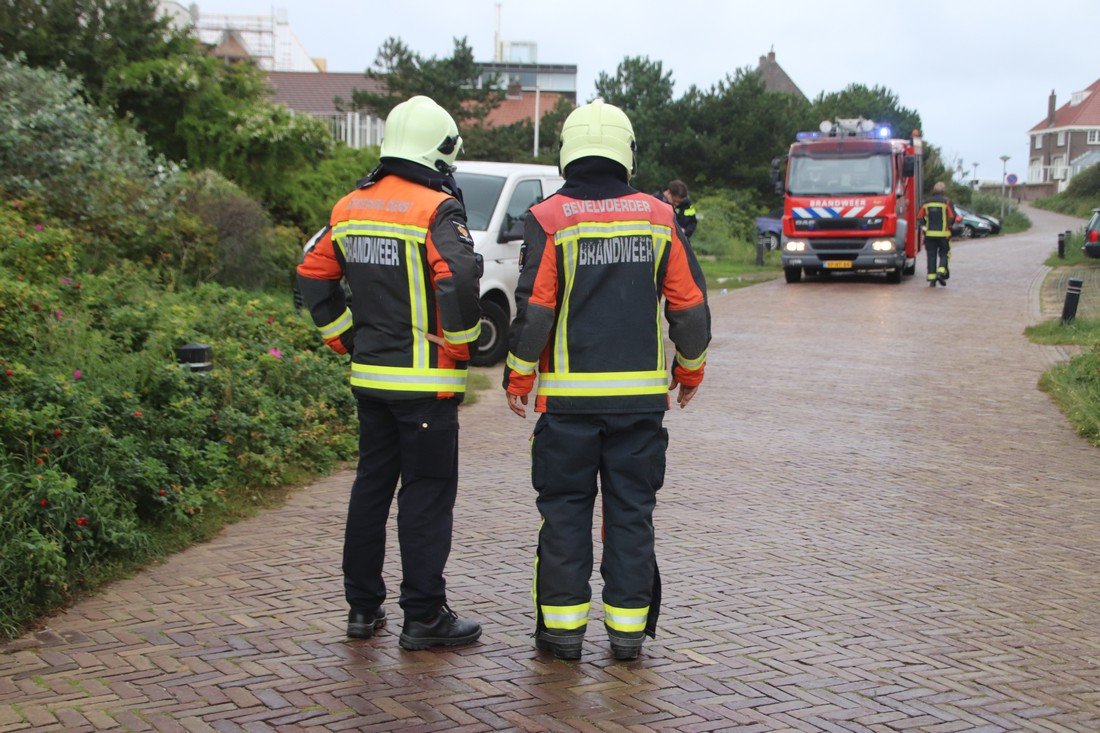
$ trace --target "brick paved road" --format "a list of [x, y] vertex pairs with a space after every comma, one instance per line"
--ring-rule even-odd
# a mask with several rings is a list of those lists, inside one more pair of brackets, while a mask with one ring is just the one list
[[950, 288], [929, 290], [919, 276], [895, 287], [876, 280], [766, 284], [713, 298], [715, 336], [706, 385], [689, 410], [670, 415], [670, 466], [657, 517], [666, 602], [660, 635], [633, 664], [611, 662], [597, 622], [579, 664], [562, 663], [532, 650], [528, 567], [537, 523], [526, 475], [526, 424], [509, 414], [495, 393], [463, 412], [463, 476], [449, 580], [453, 606], [483, 621], [486, 632], [478, 647], [450, 653], [400, 652], [393, 627], [370, 642], [345, 641], [338, 562], [347, 474], [302, 489], [284, 508], [229, 528], [217, 538], [77, 605], [0, 654], [0, 730], [102, 728], [184, 730], [487, 730], [720, 730], [1099, 730], [1100, 715], [1100, 452], [1080, 440], [1035, 382], [1057, 352], [1025, 341], [1021, 328], [1037, 319], [1040, 264], [1066, 219], [1038, 212], [1035, 232], [958, 245]]

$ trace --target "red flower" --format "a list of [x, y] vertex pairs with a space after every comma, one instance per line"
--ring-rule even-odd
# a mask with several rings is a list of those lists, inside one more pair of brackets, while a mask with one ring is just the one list
[[274, 316], [268, 316], [267, 321], [268, 324], [272, 324], [273, 323], [275, 319]]
[[47, 447], [45, 447], [41, 449], [41, 451], [43, 454], [48, 455], [50, 453], [50, 449]]
[[41, 308], [40, 304], [35, 303], [33, 304], [32, 305], [32, 310], [35, 312], [40, 312]]
[[55, 428], [53, 431], [53, 436], [55, 437], [59, 437], [63, 434], [60, 428]]
[[10, 377], [14, 374], [13, 370], [9, 369], [5, 369], [5, 375]]
[[133, 413], [133, 417], [138, 418], [142, 418], [143, 414], [141, 410], [135, 410]]
[[43, 508], [47, 506], [49, 502], [46, 498], [43, 498], [39, 500], [39, 506], [43, 507]]
[[88, 524], [88, 520], [85, 516], [81, 516], [76, 519], [77, 526], [85, 526]]
[[168, 492], [164, 489], [160, 489], [158, 492], [158, 495], [161, 496], [165, 496], [167, 493]]
[[36, 458], [36, 464], [40, 465], [45, 463], [45, 459], [40, 456]]

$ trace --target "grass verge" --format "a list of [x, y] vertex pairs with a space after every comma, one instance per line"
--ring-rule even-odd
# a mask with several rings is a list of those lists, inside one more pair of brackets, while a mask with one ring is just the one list
[[1025, 333], [1033, 342], [1043, 344], [1074, 344], [1082, 346], [1086, 351], [1066, 362], [1055, 365], [1040, 378], [1039, 387], [1050, 395], [1066, 415], [1079, 434], [1100, 448], [1100, 319], [1077, 319], [1068, 324], [1062, 324], [1060, 320], [1050, 321], [1027, 328]]
[[726, 259], [702, 256], [698, 259], [706, 279], [708, 291], [717, 292], [723, 289], [736, 289], [777, 278], [783, 273], [779, 263], [779, 255], [775, 252], [770, 252], [765, 255], [765, 265], [761, 267], [751, 264], [745, 264]]

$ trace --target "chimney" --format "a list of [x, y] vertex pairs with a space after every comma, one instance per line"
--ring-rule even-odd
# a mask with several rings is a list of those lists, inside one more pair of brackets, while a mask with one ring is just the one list
[[763, 67], [767, 59], [763, 54], [759, 58], [759, 67]]
[[770, 50], [767, 56], [769, 62], [775, 62], [775, 54], [774, 50]]
[[1048, 127], [1053, 125], [1055, 120], [1056, 100], [1055, 92], [1052, 88], [1048, 102], [1048, 110], [1047, 123]]

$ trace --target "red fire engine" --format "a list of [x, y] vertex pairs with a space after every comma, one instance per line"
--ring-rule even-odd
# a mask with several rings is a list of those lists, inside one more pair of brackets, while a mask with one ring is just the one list
[[894, 138], [889, 128], [861, 118], [823, 122], [819, 131], [798, 133], [788, 155], [785, 185], [779, 186], [779, 169], [783, 158], [773, 160], [773, 175], [778, 191], [784, 194], [781, 246], [781, 259], [787, 283], [800, 282], [803, 273], [809, 276], [840, 272], [884, 271], [888, 282], [900, 283], [903, 275], [914, 274], [917, 254], [923, 246], [917, 217], [921, 203], [921, 140], [917, 130], [910, 139]]

